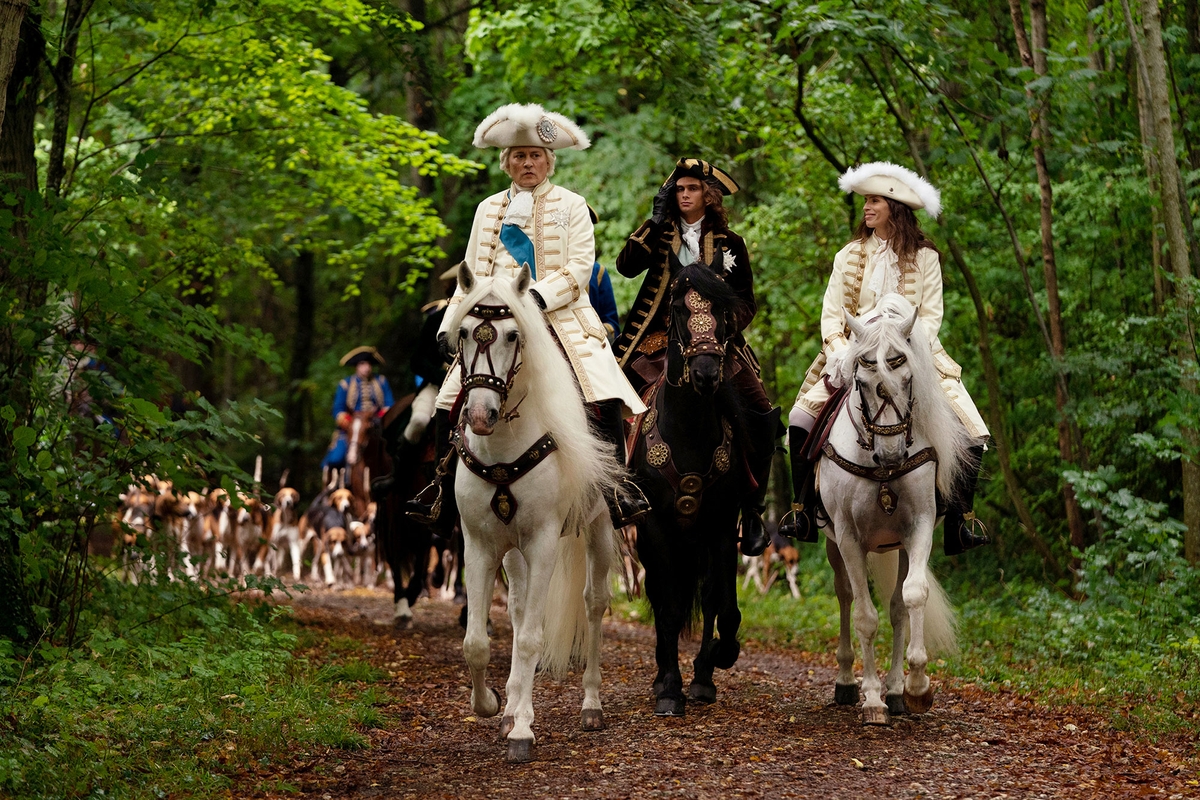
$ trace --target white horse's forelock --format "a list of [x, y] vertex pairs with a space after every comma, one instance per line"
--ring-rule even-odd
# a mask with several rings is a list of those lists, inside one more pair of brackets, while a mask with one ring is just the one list
[[626, 468], [617, 461], [612, 446], [592, 430], [576, 378], [548, 328], [544, 315], [527, 292], [518, 294], [512, 279], [480, 276], [458, 305], [452, 308], [448, 331], [457, 331], [471, 308], [477, 304], [492, 302], [509, 307], [523, 338], [521, 353], [522, 366], [516, 377], [508, 402], [510, 411], [519, 400], [521, 416], [539, 420], [554, 437], [561, 457], [559, 469], [563, 495], [573, 499], [566, 525], [568, 531], [586, 522], [599, 496], [606, 497], [620, 486]]
[[906, 394], [896, 373], [889, 369], [886, 362], [888, 351], [894, 350], [905, 355], [912, 375], [911, 388], [914, 401], [913, 420], [915, 436], [932, 446], [938, 457], [937, 485], [944, 498], [950, 498], [958, 474], [964, 469], [971, 442], [965, 427], [953, 409], [940, 385], [941, 377], [934, 364], [930, 338], [926, 328], [918, 316], [908, 339], [903, 336], [903, 329], [913, 314], [914, 306], [900, 294], [889, 294], [880, 300], [873, 314], [879, 316], [865, 326], [865, 333], [861, 340], [852, 340], [842, 367], [843, 385], [852, 385], [855, 366], [860, 355], [876, 362], [877, 373], [886, 390], [894, 397], [902, 397]]

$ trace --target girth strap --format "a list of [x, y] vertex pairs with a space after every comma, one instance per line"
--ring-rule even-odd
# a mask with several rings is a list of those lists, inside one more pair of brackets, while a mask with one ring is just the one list
[[559, 448], [552, 434], [547, 432], [514, 461], [506, 463], [485, 464], [469, 449], [461, 424], [451, 432], [451, 441], [463, 465], [478, 477], [497, 487], [491, 502], [491, 508], [498, 518], [507, 525], [515, 516], [518, 504], [509, 486], [543, 461], [546, 456]]

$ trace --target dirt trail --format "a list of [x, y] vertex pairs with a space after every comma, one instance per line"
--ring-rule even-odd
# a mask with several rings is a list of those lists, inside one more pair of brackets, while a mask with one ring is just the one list
[[[382, 709], [386, 730], [367, 730], [372, 747], [359, 753], [332, 752], [319, 760], [296, 764], [287, 779], [306, 796], [321, 798], [591, 798], [868, 797], [991, 798], [1200, 797], [1195, 743], [1178, 736], [1154, 743], [1113, 729], [1102, 716], [1082, 708], [1039, 706], [1016, 694], [984, 692], [971, 684], [938, 682], [934, 710], [921, 717], [899, 717], [891, 728], [862, 727], [857, 709], [832, 706], [833, 659], [748, 643], [734, 669], [717, 673], [718, 702], [710, 707], [691, 705], [685, 719], [654, 718], [648, 688], [654, 674], [652, 629], [606, 619], [602, 693], [607, 729], [592, 734], [579, 731], [580, 688], [577, 676], [559, 683], [539, 675], [535, 689], [537, 756], [533, 764], [507, 765], [496, 719], [475, 719], [471, 713], [456, 605], [421, 601], [413, 630], [396, 632], [388, 625], [390, 598], [379, 592], [305, 594], [296, 600], [297, 617], [316, 632], [356, 637], [365, 644], [360, 656], [391, 673], [390, 692], [401, 700]], [[511, 633], [503, 614], [493, 611], [498, 634], [493, 640], [490, 684], [502, 692], [507, 675]]]

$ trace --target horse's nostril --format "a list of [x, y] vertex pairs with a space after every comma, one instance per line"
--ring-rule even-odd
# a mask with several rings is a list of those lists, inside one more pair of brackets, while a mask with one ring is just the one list
[[873, 461], [877, 464], [880, 464], [880, 458], [878, 454], [873, 454], [872, 457]]

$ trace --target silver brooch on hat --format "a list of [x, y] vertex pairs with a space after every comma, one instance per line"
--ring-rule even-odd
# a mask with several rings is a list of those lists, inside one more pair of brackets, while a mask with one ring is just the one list
[[537, 124], [536, 129], [537, 134], [540, 140], [547, 144], [554, 142], [558, 136], [558, 131], [554, 122], [547, 117], [542, 117]]

